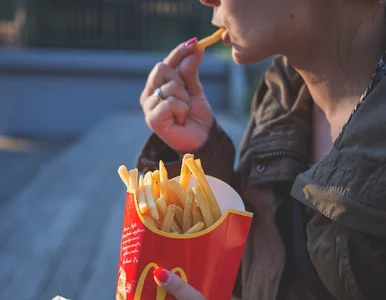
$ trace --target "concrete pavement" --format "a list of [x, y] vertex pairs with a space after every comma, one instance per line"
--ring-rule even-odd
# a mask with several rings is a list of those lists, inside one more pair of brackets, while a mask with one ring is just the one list
[[[134, 167], [137, 154], [150, 133], [144, 121], [142, 113], [117, 113], [109, 117], [76, 142], [58, 152], [51, 159], [43, 160], [34, 172], [33, 177], [23, 183], [12, 182], [19, 187], [19, 192], [3, 193], [10, 197], [0, 208], [0, 299], [37, 300], [52, 299], [57, 295], [76, 300], [102, 300], [114, 298], [125, 189], [117, 174], [118, 165], [124, 164], [129, 168]], [[227, 115], [217, 114], [218, 121], [229, 134], [236, 145], [240, 142], [247, 120], [236, 120]], [[7, 162], [8, 170], [2, 169], [2, 173], [7, 172], [16, 164], [23, 173], [19, 160]], [[0, 161], [4, 153], [0, 153]], [[9, 182], [9, 188], [13, 188]]]

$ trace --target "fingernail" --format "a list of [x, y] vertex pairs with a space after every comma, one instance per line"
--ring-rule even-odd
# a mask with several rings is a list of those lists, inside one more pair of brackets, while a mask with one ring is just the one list
[[197, 42], [197, 37], [193, 37], [195, 38], [190, 39], [187, 41], [186, 41], [184, 45], [186, 46], [184, 47], [187, 47]]
[[159, 268], [153, 271], [153, 276], [157, 278], [162, 284], [166, 283], [168, 279], [168, 275], [163, 269]]

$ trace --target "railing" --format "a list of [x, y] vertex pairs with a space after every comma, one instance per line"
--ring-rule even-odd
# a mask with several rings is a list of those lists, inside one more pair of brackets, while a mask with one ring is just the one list
[[113, 49], [154, 50], [170, 49], [178, 43], [194, 36], [205, 36], [214, 30], [210, 24], [212, 9], [204, 6], [197, 0], [65, 0], [28, 0], [27, 15], [23, 38], [25, 47], [52, 48], [58, 47], [64, 48]]

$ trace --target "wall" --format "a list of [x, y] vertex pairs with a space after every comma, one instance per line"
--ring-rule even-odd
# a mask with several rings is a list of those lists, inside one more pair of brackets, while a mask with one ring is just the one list
[[[0, 134], [14, 134], [26, 136], [72, 136], [82, 134], [115, 110], [136, 110], [140, 111], [139, 98], [149, 72], [156, 62], [161, 61], [164, 55], [126, 52], [90, 52], [86, 51], [8, 50], [2, 49], [0, 53]], [[229, 63], [213, 55], [207, 53], [201, 66], [200, 71], [201, 78], [212, 107], [216, 111], [224, 110], [230, 107], [228, 98], [229, 76]]]

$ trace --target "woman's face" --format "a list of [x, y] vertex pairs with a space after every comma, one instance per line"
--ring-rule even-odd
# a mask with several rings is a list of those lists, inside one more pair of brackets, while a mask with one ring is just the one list
[[220, 27], [225, 27], [227, 30], [223, 36], [225, 44], [232, 45], [232, 51], [235, 62], [242, 64], [256, 62], [276, 54], [282, 54], [286, 55], [293, 47], [300, 47], [304, 40], [305, 35], [309, 34], [311, 12], [315, 11], [311, 4], [316, 1], [304, 0], [201, 0], [202, 4], [213, 6], [214, 10], [213, 20], [213, 24]]

